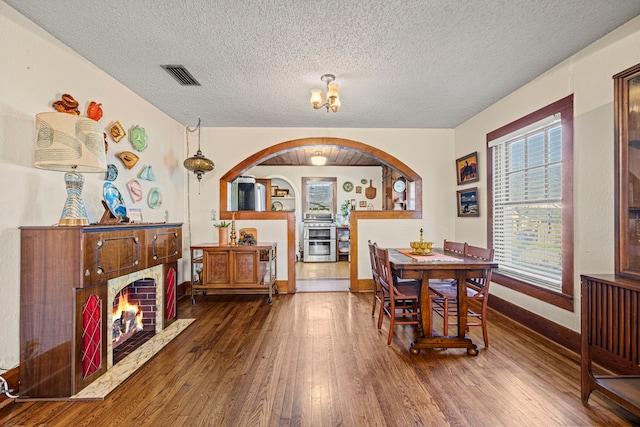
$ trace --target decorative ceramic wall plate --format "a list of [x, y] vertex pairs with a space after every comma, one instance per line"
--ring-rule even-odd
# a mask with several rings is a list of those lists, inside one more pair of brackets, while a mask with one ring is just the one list
[[145, 130], [141, 127], [136, 125], [131, 128], [129, 135], [129, 139], [132, 145], [137, 151], [142, 152], [147, 146], [147, 136]]
[[117, 167], [113, 164], [108, 164], [107, 169], [105, 176], [105, 180], [110, 181], [115, 181], [118, 175], [118, 171]]
[[137, 203], [143, 199], [143, 192], [141, 184], [137, 179], [133, 179], [128, 183], [128, 187], [132, 200]]
[[159, 189], [155, 187], [150, 190], [148, 197], [148, 206], [154, 209], [159, 208], [162, 204], [162, 197]]
[[353, 189], [354, 188], [353, 183], [352, 183], [348, 181], [343, 184], [343, 190], [346, 192], [351, 192]]
[[123, 151], [123, 152], [118, 153], [118, 156], [121, 160], [127, 169], [132, 169], [138, 161], [139, 157], [135, 154], [131, 152], [127, 151]]
[[123, 198], [120, 192], [117, 187], [110, 182], [106, 182], [103, 187], [103, 197], [109, 209], [114, 216], [121, 219], [125, 218], [127, 214], [127, 209]]
[[124, 129], [119, 121], [115, 121], [109, 128], [109, 132], [111, 136], [116, 143], [120, 141], [126, 134], [125, 130]]
[[149, 165], [144, 168], [139, 175], [139, 178], [142, 179], [149, 181], [155, 181], [155, 176], [152, 170], [152, 166]]

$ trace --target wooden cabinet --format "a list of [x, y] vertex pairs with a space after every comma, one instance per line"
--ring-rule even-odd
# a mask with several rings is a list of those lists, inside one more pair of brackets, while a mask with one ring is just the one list
[[640, 64], [639, 64], [614, 76], [615, 100], [614, 104], [616, 149], [615, 153], [616, 169], [616, 274], [634, 279], [640, 279]]
[[192, 279], [191, 288], [192, 303], [195, 304], [195, 297], [198, 292], [203, 295], [212, 294], [269, 294], [268, 303], [272, 303], [272, 292], [278, 293], [276, 279], [277, 243], [260, 243], [256, 245], [222, 246], [216, 244], [208, 243], [191, 246]]
[[[581, 400], [586, 404], [592, 391], [596, 390], [633, 412], [640, 414], [640, 197], [640, 64], [614, 75], [615, 163], [615, 275], [581, 275], [581, 367]], [[609, 375], [596, 374], [593, 364], [594, 361], [611, 371]]]
[[[581, 300], [581, 400], [586, 404], [592, 391], [596, 390], [613, 400], [627, 409], [640, 415], [640, 305], [640, 282], [612, 275], [600, 275], [588, 276], [582, 275], [581, 280], [582, 291]], [[614, 374], [605, 375], [594, 371], [593, 360], [610, 369]]]
[[[162, 264], [165, 272], [169, 269], [174, 271], [164, 276], [172, 278], [173, 284], [169, 290], [163, 282], [165, 307], [161, 307], [165, 327], [177, 318], [175, 295], [175, 274], [181, 254], [182, 233], [180, 224], [127, 225], [51, 227], [21, 227], [20, 332], [20, 400], [67, 398], [77, 393], [107, 371], [107, 282], [112, 279]], [[92, 333], [99, 342], [90, 344], [86, 340], [88, 323], [95, 324]], [[95, 366], [87, 368], [88, 345], [94, 345], [93, 351], [98, 353], [91, 361]], [[92, 303], [95, 313], [88, 313], [87, 309]]]

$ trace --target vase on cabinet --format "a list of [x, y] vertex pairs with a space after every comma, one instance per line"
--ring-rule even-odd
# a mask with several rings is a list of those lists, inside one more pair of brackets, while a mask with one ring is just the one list
[[227, 227], [220, 227], [219, 229], [218, 227], [219, 237], [219, 246], [228, 246], [229, 244], [229, 228]]

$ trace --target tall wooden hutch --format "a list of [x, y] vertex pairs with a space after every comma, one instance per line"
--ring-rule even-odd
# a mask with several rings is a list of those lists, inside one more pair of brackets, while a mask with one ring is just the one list
[[[640, 64], [614, 75], [615, 147], [615, 275], [583, 275], [581, 304], [582, 334], [582, 401], [586, 404], [592, 391], [596, 390], [633, 412], [640, 415]], [[594, 360], [610, 369], [614, 375], [602, 375], [602, 369], [597, 374], [593, 364]]]

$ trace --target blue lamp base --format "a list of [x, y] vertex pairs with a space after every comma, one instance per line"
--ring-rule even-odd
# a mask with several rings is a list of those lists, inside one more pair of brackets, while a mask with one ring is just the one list
[[84, 182], [84, 178], [80, 173], [73, 171], [66, 173], [64, 177], [67, 193], [67, 197], [58, 226], [74, 226], [89, 225], [88, 219], [84, 203], [81, 197]]

